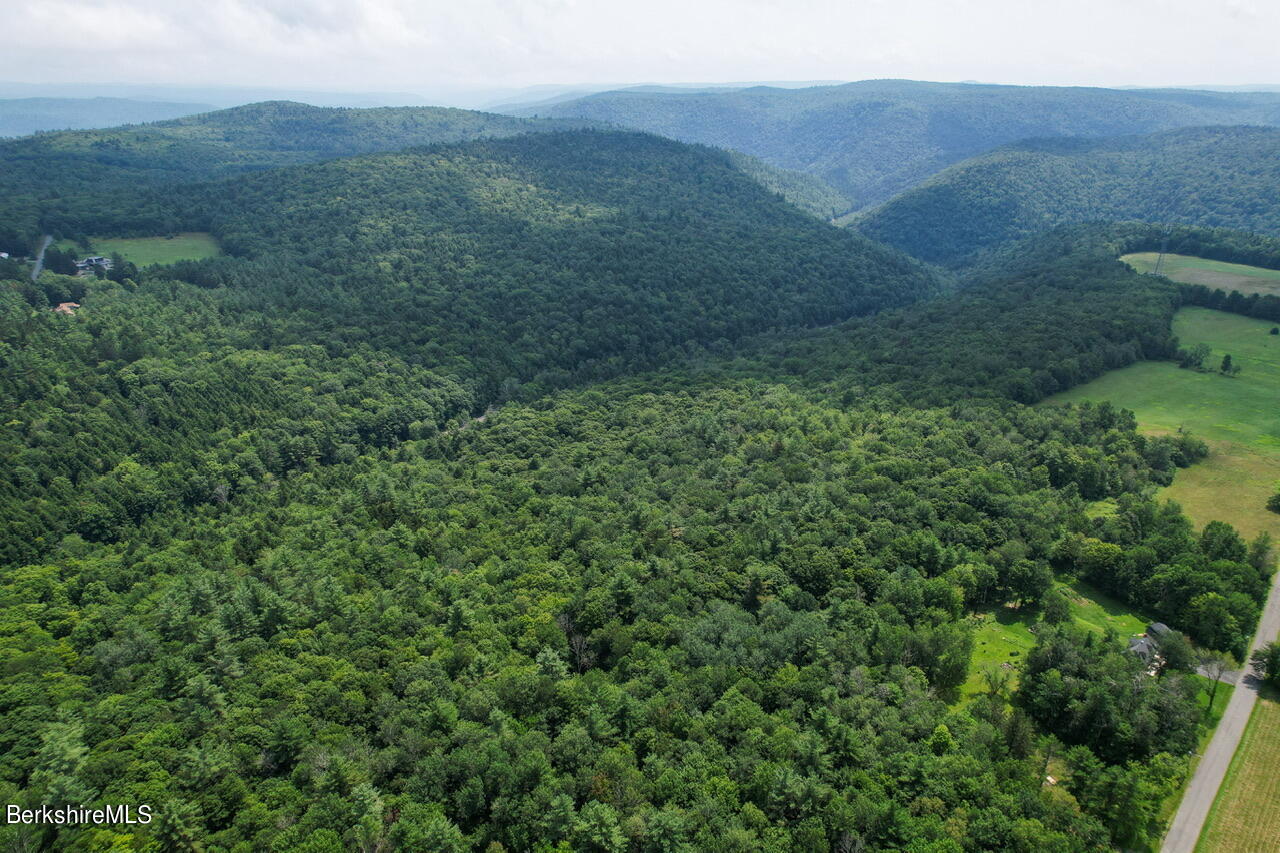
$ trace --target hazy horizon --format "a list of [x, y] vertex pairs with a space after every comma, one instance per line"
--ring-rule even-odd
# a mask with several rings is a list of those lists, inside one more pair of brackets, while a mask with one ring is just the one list
[[[796, 89], [847, 85], [893, 79], [909, 82], [983, 86], [1043, 86], [1048, 84], [969, 80], [928, 80], [905, 78], [868, 78], [860, 80], [678, 81], [672, 82], [635, 81], [597, 84], [579, 83], [558, 84], [548, 83], [513, 89], [483, 89], [452, 91], [382, 91], [361, 89], [195, 85], [160, 85], [76, 82], [54, 84], [0, 79], [0, 100], [33, 99], [129, 99], [141, 102], [180, 103], [217, 109], [269, 100], [293, 100], [320, 106], [374, 107], [379, 106], [440, 106], [487, 110], [619, 90], [653, 88], [684, 89], [733, 89], [764, 87]], [[1090, 85], [1083, 88], [1138, 89], [1181, 89], [1228, 92], [1278, 92], [1280, 84], [1259, 83], [1234, 85], [1197, 84], [1176, 86]]]
[[613, 2], [479, 0], [462, 6], [405, 0], [216, 0], [206, 3], [159, 0], [3, 0], [9, 31], [46, 36], [13, 40], [0, 58], [0, 79], [32, 86], [232, 88], [414, 94], [433, 102], [474, 106], [536, 88], [601, 90], [637, 85], [737, 85], [757, 81], [853, 81], [891, 78], [1017, 85], [1266, 88], [1280, 84], [1280, 64], [1271, 35], [1280, 29], [1280, 8], [1249, 0], [1234, 0], [1211, 7], [1186, 1], [1133, 0], [1122, 5], [1092, 0], [1062, 8], [1008, 1], [909, 0], [836, 3], [829, 0], [713, 0], [695, 5], [660, 0], [642, 7]]

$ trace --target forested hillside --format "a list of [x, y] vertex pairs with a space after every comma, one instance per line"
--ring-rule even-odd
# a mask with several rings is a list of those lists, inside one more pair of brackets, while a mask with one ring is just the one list
[[1245, 124], [1280, 125], [1280, 94], [1002, 86], [881, 80], [803, 89], [754, 88], [722, 92], [677, 93], [616, 90], [562, 103], [529, 107], [527, 114], [600, 121], [654, 132], [677, 139], [739, 150], [782, 168], [807, 172], [820, 178], [846, 198], [848, 209], [859, 209], [888, 199], [952, 164], [1014, 141], [1035, 137], [1062, 136], [1098, 137], [1158, 131], [1187, 126]]
[[[1154, 848], [1167, 796], [1179, 789], [1205, 727], [1184, 635], [1207, 648], [1240, 652], [1253, 628], [1272, 567], [1271, 544], [1217, 523], [1198, 536], [1177, 505], [1156, 503], [1151, 492], [1208, 451], [1194, 435], [1141, 436], [1131, 414], [1106, 405], [1029, 405], [1135, 360], [1177, 358], [1170, 318], [1191, 292], [1115, 260], [1166, 236], [1150, 224], [1076, 226], [981, 250], [961, 281], [862, 235], [814, 219], [832, 200], [818, 185], [739, 155], [636, 132], [574, 128], [451, 111], [329, 111], [270, 103], [140, 129], [43, 136], [1, 148], [18, 218], [0, 220], [22, 237], [35, 225], [65, 239], [211, 231], [223, 255], [73, 278], [5, 262], [0, 289], [0, 713], [0, 799], [18, 805], [148, 803], [158, 816], [151, 825], [0, 825], [0, 846], [12, 850], [441, 851], [1081, 851]], [[1169, 623], [1187, 653], [1151, 669], [1114, 634], [1078, 628], [1060, 586], [1081, 579], [1140, 602]], [[995, 666], [973, 692], [976, 626], [997, 613], [1028, 623], [1036, 641], [1021, 672]], [[1218, 151], [1223, 176], [1269, 131], [1218, 130], [1164, 137], [1168, 151]], [[1280, 258], [1267, 238], [1187, 227], [1168, 235], [1184, 251]], [[1139, 160], [1147, 142], [1041, 144], [1030, 154]], [[1273, 168], [1261, 160], [1233, 178], [1238, 193]], [[1099, 176], [1127, 188], [1121, 165]]]
[[265, 102], [144, 125], [45, 134], [0, 142], [0, 240], [28, 242], [38, 231], [52, 230], [47, 218], [68, 211], [90, 216], [112, 206], [114, 196], [145, 184], [172, 184], [296, 163], [303, 163], [366, 152], [397, 150], [408, 146], [510, 135], [582, 125], [578, 122], [534, 120], [456, 109], [429, 107], [408, 107], [360, 109], [315, 107], [291, 102]]
[[885, 307], [903, 305], [940, 289], [939, 281], [923, 265], [847, 231], [813, 221], [743, 175], [723, 153], [636, 133], [577, 131], [345, 159], [142, 196], [136, 205], [118, 203], [118, 213], [62, 228], [114, 227], [152, 234], [184, 229], [211, 230], [234, 258], [180, 265], [174, 274], [200, 284], [256, 291], [259, 299], [322, 319], [327, 343], [371, 343], [433, 367], [448, 367], [483, 387], [483, 399], [514, 395], [521, 383], [533, 382], [532, 394], [583, 376], [600, 376], [657, 362], [687, 346], [713, 346], [770, 329], [829, 324]]
[[1099, 220], [1131, 220], [1222, 227], [1280, 237], [1280, 130], [1239, 127], [1182, 129], [1153, 135], [1102, 140], [1062, 139], [1036, 140], [1012, 145], [955, 166], [865, 215], [854, 225], [865, 234], [932, 262], [959, 265], [971, 262], [978, 253], [1059, 225]]

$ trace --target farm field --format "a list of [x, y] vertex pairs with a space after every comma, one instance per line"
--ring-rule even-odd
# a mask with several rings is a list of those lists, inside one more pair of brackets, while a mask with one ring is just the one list
[[[1226, 291], [1237, 290], [1245, 294], [1280, 294], [1280, 271], [1253, 266], [1217, 261], [1185, 255], [1166, 254], [1160, 273], [1175, 281], [1220, 288]], [[1153, 272], [1159, 253], [1153, 252], [1125, 254], [1120, 259], [1141, 273]]]
[[1215, 370], [1196, 371], [1181, 369], [1169, 362], [1144, 362], [1109, 373], [1089, 383], [1048, 399], [1048, 403], [1106, 400], [1135, 412], [1141, 429], [1158, 433], [1185, 429], [1208, 443], [1212, 452], [1206, 460], [1178, 474], [1173, 485], [1163, 490], [1161, 496], [1178, 501], [1198, 526], [1216, 519], [1229, 521], [1248, 537], [1264, 531], [1280, 537], [1280, 517], [1265, 510], [1264, 502], [1280, 478], [1280, 336], [1269, 334], [1272, 323], [1202, 308], [1184, 308], [1175, 316], [1174, 331], [1185, 347], [1205, 342], [1212, 350], [1204, 365], [1216, 368], [1228, 352], [1242, 371], [1235, 377], [1223, 376]]
[[1275, 773], [1275, 757], [1280, 754], [1280, 698], [1274, 691], [1259, 698], [1196, 848], [1199, 853], [1219, 853], [1226, 850], [1235, 853], [1266, 853], [1280, 849], [1280, 821], [1276, 820], [1275, 804], [1280, 803], [1280, 774]]
[[[140, 267], [213, 257], [222, 253], [216, 240], [206, 232], [184, 232], [171, 237], [118, 238], [96, 237], [90, 238], [92, 252], [107, 256], [118, 254]], [[60, 241], [59, 247], [78, 253], [83, 252], [83, 248], [69, 241]]]

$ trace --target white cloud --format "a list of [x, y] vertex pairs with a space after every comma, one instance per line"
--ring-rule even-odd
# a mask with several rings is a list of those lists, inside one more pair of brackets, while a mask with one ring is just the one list
[[1249, 0], [1079, 0], [1073, 4], [1040, 0], [600, 0], [101, 0], [0, 0], [0, 17], [11, 36], [0, 59], [0, 79], [54, 82], [105, 80], [154, 84], [220, 84], [388, 90], [531, 85], [541, 83], [642, 81], [650, 82], [868, 78], [883, 76], [1037, 83], [1146, 84], [1280, 82], [1280, 54], [1274, 50], [1274, 34], [1280, 31], [1280, 5]]

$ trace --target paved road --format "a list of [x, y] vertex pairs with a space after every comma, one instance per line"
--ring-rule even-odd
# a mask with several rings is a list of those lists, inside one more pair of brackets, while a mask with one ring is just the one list
[[[1190, 782], [1161, 849], [1163, 853], [1193, 853], [1211, 807], [1255, 705], [1260, 684], [1252, 675], [1245, 675], [1231, 697], [1217, 728]], [[1280, 633], [1280, 572], [1276, 573], [1250, 652], [1275, 639]]]
[[53, 238], [51, 235], [44, 235], [36, 257], [35, 263], [31, 275], [32, 282], [37, 280], [43, 267], [45, 253]]

